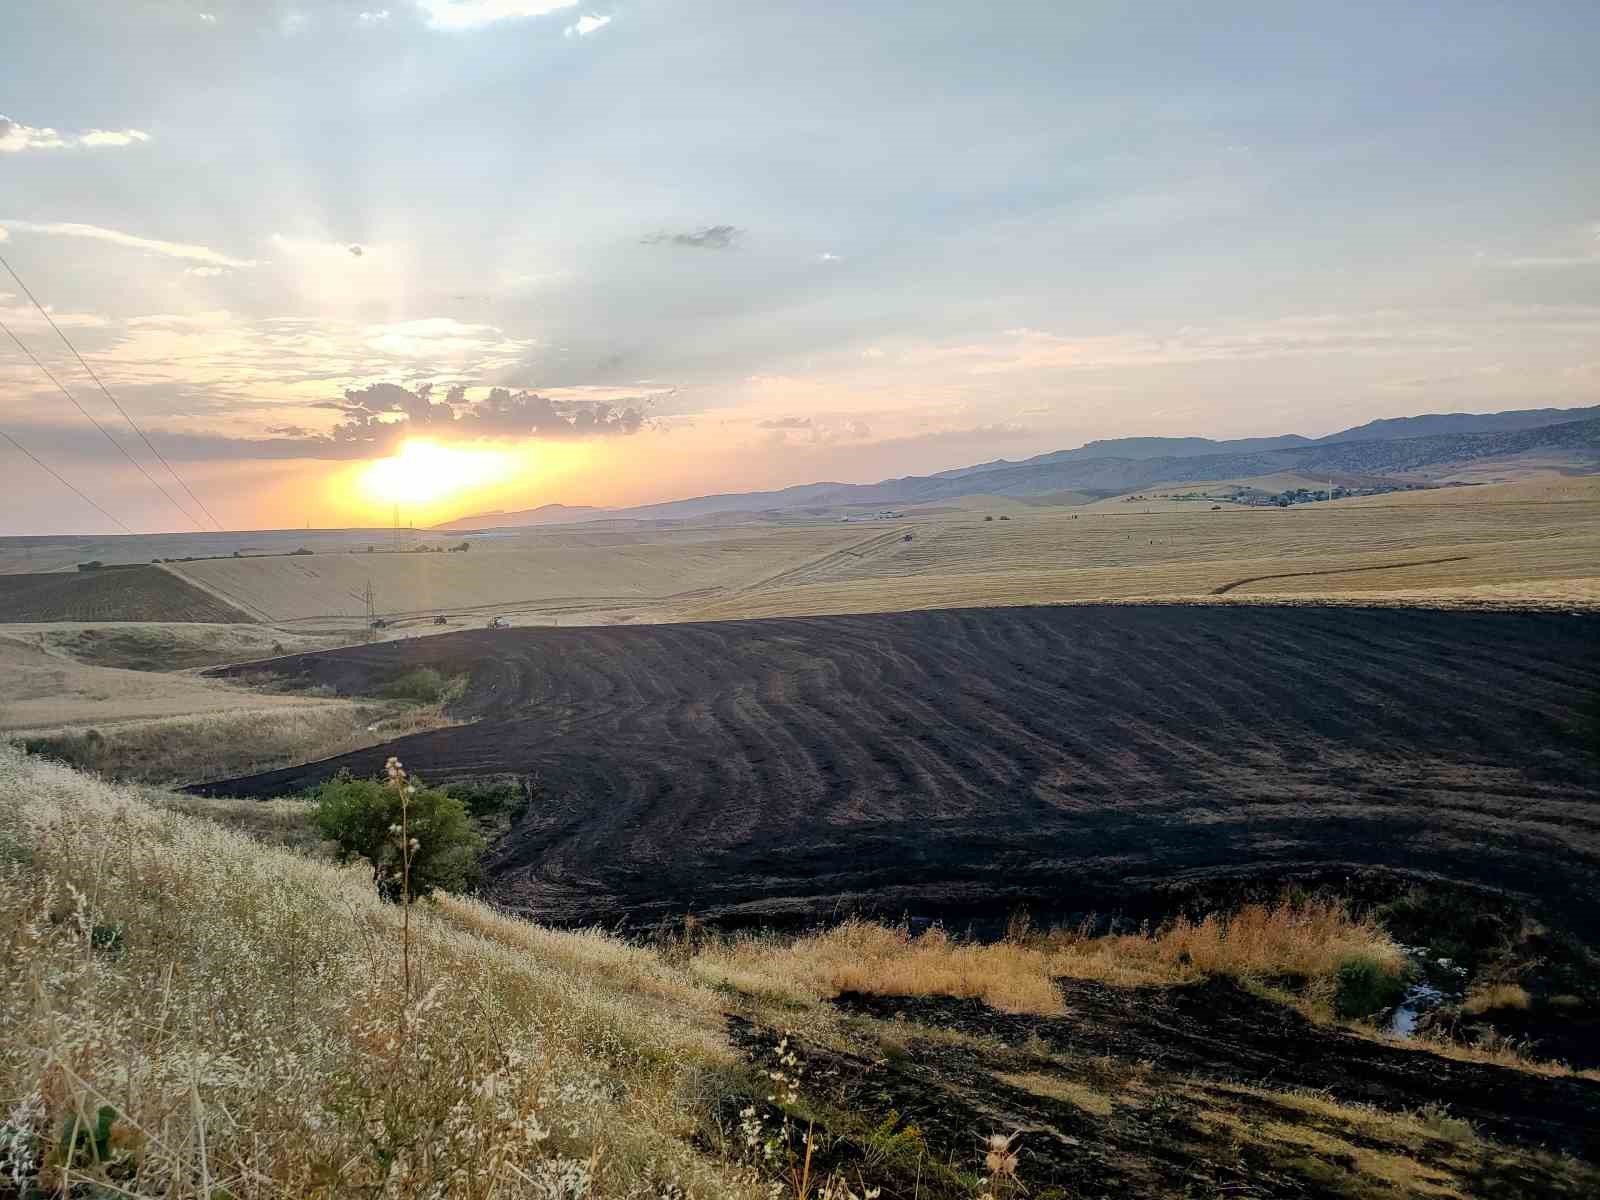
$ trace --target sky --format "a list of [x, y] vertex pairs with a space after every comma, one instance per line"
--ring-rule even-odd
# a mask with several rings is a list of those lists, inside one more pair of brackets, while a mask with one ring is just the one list
[[622, 505], [823, 480], [862, 482], [1034, 454], [1111, 436], [1322, 434], [1384, 416], [1600, 403], [1600, 4], [1572, 3], [876, 2], [453, 0], [13, 0], [0, 20], [0, 257], [0, 319], [22, 345], [0, 334], [0, 429], [101, 507], [97, 510], [4, 440], [0, 534], [239, 528], [389, 524], [552, 503]]

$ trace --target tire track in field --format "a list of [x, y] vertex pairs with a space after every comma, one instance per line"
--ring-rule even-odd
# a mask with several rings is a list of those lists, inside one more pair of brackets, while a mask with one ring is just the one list
[[1468, 560], [1471, 556], [1461, 555], [1440, 558], [1356, 567], [1272, 574], [1245, 578], [1228, 583], [1213, 589], [1210, 594], [1215, 595], [1226, 594], [1247, 584], [1278, 579], [1314, 576], [1337, 575], [1373, 571], [1387, 570]]

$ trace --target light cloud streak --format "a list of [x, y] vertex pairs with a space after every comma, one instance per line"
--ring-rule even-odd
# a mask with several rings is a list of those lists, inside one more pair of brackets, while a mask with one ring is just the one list
[[453, 31], [471, 30], [501, 21], [537, 17], [576, 7], [577, 0], [416, 0], [430, 28]]
[[66, 222], [40, 222], [5, 219], [0, 224], [10, 232], [92, 239], [129, 249], [221, 267], [243, 269], [258, 266], [256, 260], [239, 259], [203, 246], [153, 239], [92, 225]]

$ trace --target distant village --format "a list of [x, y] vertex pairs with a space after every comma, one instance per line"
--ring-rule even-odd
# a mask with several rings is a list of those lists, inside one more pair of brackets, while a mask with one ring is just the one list
[[1380, 495], [1394, 492], [1433, 489], [1437, 484], [1396, 482], [1357, 487], [1330, 485], [1320, 488], [1301, 487], [1274, 492], [1245, 487], [1234, 487], [1224, 494], [1203, 492], [1135, 494], [1124, 498], [1126, 503], [1160, 500], [1216, 504], [1220, 500], [1252, 507], [1288, 507], [1293, 505], [1353, 497]]

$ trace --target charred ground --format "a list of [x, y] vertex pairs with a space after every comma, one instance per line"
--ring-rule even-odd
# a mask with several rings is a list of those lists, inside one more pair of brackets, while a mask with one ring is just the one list
[[432, 782], [514, 773], [538, 781], [541, 795], [488, 861], [495, 898], [549, 921], [647, 921], [690, 910], [731, 923], [806, 920], [847, 909], [936, 915], [1000, 913], [1021, 903], [1059, 911], [1108, 908], [1175, 881], [1376, 867], [1518, 893], [1592, 937], [1600, 925], [1589, 898], [1600, 863], [1600, 818], [1590, 720], [1600, 681], [1600, 621], [1590, 615], [1174, 605], [969, 610], [631, 627], [479, 631], [296, 656], [221, 673], [273, 673], [359, 695], [424, 665], [469, 680], [453, 711], [471, 725], [423, 733], [325, 762], [196, 788], [214, 795], [278, 796], [314, 785], [340, 768], [375, 774], [391, 753]]

